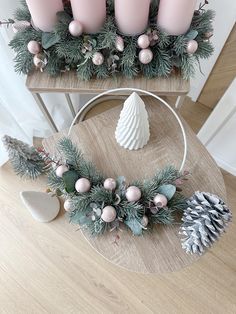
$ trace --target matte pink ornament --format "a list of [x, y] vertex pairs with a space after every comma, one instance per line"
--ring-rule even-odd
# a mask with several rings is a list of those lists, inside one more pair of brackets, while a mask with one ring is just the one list
[[136, 202], [140, 200], [141, 196], [141, 192], [139, 188], [135, 186], [131, 186], [127, 189], [126, 193], [126, 197], [129, 202]]
[[69, 170], [68, 166], [64, 165], [60, 165], [56, 170], [56, 174], [58, 177], [62, 177], [64, 173], [68, 171]]
[[153, 54], [151, 50], [149, 49], [142, 49], [139, 54], [139, 61], [143, 64], [147, 64], [151, 62], [153, 58]]
[[198, 47], [198, 42], [195, 40], [191, 40], [187, 43], [187, 47], [186, 49], [189, 54], [193, 54], [197, 51]]
[[30, 53], [35, 55], [39, 53], [40, 53], [41, 49], [41, 45], [36, 41], [33, 40], [29, 42], [27, 46], [28, 50]]
[[116, 180], [112, 178], [107, 178], [104, 182], [104, 187], [106, 190], [110, 190], [112, 191], [116, 189], [117, 183], [116, 185]]
[[90, 191], [91, 187], [91, 184], [89, 180], [85, 178], [82, 178], [78, 180], [77, 181], [75, 185], [75, 188], [77, 192], [81, 193], [85, 193]]
[[162, 208], [166, 206], [167, 206], [168, 200], [165, 195], [159, 194], [157, 194], [154, 198], [154, 203], [158, 208]]
[[92, 61], [94, 65], [98, 66], [103, 64], [104, 62], [104, 57], [100, 52], [96, 52], [93, 56]]
[[75, 37], [79, 37], [83, 32], [83, 28], [82, 24], [78, 21], [77, 20], [73, 20], [69, 25], [69, 31], [71, 35]]
[[143, 49], [145, 49], [149, 47], [150, 43], [150, 41], [148, 35], [144, 34], [140, 36], [139, 35], [138, 42], [138, 46]]
[[117, 214], [115, 208], [111, 206], [107, 206], [103, 209], [101, 217], [104, 222], [108, 223], [113, 222], [116, 218]]
[[119, 52], [123, 52], [124, 50], [124, 41], [122, 37], [121, 36], [117, 36], [116, 38], [116, 42], [115, 44], [116, 48]]
[[143, 227], [147, 227], [147, 226], [149, 222], [148, 218], [145, 214], [142, 218], [141, 223]]
[[70, 200], [66, 200], [64, 203], [64, 209], [68, 212], [70, 212], [72, 210], [71, 201]]

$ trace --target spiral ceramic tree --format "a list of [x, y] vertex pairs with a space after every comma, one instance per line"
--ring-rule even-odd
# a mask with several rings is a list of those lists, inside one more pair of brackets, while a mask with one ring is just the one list
[[116, 130], [115, 135], [117, 141], [119, 145], [127, 149], [132, 150], [137, 150], [143, 148], [147, 144], [150, 137], [149, 123], [148, 119], [148, 115], [143, 101], [138, 94], [134, 92], [125, 102], [122, 110], [120, 116]]

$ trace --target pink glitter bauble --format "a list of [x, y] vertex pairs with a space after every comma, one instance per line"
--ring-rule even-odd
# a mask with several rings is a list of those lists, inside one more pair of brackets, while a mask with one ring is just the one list
[[89, 192], [91, 188], [91, 184], [89, 180], [85, 178], [80, 178], [82, 179], [77, 180], [75, 186], [76, 191], [80, 193], [84, 193]]
[[209, 38], [208, 39], [212, 37], [214, 33], [211, 31], [205, 33], [205, 38]]
[[56, 174], [58, 177], [62, 177], [64, 173], [68, 171], [69, 170], [68, 166], [64, 165], [59, 166], [56, 170]]
[[107, 190], [111, 190], [111, 191], [116, 189], [117, 183], [116, 185], [116, 180], [112, 178], [107, 178], [104, 182], [104, 188]]
[[144, 215], [141, 220], [141, 223], [143, 227], [147, 227], [147, 226], [149, 222], [148, 217], [145, 215]]
[[154, 203], [157, 207], [162, 208], [166, 206], [167, 206], [168, 200], [165, 195], [159, 194], [157, 194], [154, 198]]
[[102, 65], [104, 61], [104, 57], [100, 52], [96, 52], [93, 56], [92, 60], [93, 64], [97, 66]]
[[115, 220], [117, 215], [115, 208], [111, 206], [107, 206], [103, 209], [101, 217], [104, 222], [109, 223]]
[[150, 41], [148, 35], [144, 34], [140, 36], [139, 35], [138, 42], [138, 46], [143, 49], [145, 49], [149, 47], [150, 43]]
[[36, 41], [33, 40], [29, 42], [27, 46], [28, 50], [30, 53], [35, 55], [39, 53], [41, 51], [41, 47], [39, 43]]
[[117, 36], [116, 39], [115, 45], [117, 50], [120, 52], [123, 52], [124, 50], [124, 41], [122, 37], [121, 36]]
[[75, 37], [79, 37], [83, 32], [83, 27], [81, 23], [77, 20], [73, 20], [69, 25], [69, 31], [71, 35]]
[[188, 53], [191, 54], [193, 54], [197, 51], [198, 47], [198, 42], [195, 40], [190, 40], [187, 44], [187, 48], [186, 48]]
[[135, 186], [131, 186], [127, 189], [126, 193], [126, 197], [129, 202], [136, 202], [140, 200], [141, 196], [141, 192], [139, 188]]
[[139, 61], [143, 64], [147, 64], [151, 62], [153, 58], [153, 54], [151, 50], [149, 49], [142, 49], [139, 54]]

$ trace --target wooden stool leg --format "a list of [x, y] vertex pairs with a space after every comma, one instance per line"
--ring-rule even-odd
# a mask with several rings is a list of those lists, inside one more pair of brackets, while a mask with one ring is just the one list
[[39, 93], [32, 93], [33, 96], [40, 110], [43, 114], [47, 121], [53, 131], [54, 132], [58, 132], [58, 129], [51, 116], [42, 98]]
[[75, 112], [73, 104], [69, 93], [65, 93], [65, 96], [70, 110], [73, 118], [76, 116], [76, 112]]
[[184, 102], [186, 95], [180, 95], [182, 96], [178, 96], [175, 104], [175, 107], [177, 110], [180, 109]]

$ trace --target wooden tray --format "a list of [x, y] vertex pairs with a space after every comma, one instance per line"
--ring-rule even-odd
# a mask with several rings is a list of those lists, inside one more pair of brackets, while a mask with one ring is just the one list
[[[151, 138], [147, 146], [141, 150], [131, 152], [119, 147], [115, 140], [114, 135], [117, 122], [122, 105], [116, 107], [89, 119], [73, 127], [71, 138], [84, 153], [87, 158], [94, 162], [99, 169], [108, 177], [115, 177], [123, 174], [127, 180], [143, 179], [152, 176], [158, 170], [169, 164], [179, 167], [182, 159], [183, 146], [180, 129], [173, 115], [155, 99], [144, 97], [149, 116], [151, 129]], [[132, 271], [144, 273], [159, 273], [176, 271], [191, 264], [199, 258], [195, 256], [188, 255], [182, 250], [179, 235], [179, 224], [167, 227], [158, 225], [155, 231], [142, 237], [135, 237], [125, 229], [119, 232], [120, 239], [116, 245], [114, 242], [117, 232], [106, 234], [95, 239], [82, 230], [85, 237], [95, 250], [105, 258], [114, 264]], [[186, 183], [183, 191], [186, 196], [190, 196], [197, 190], [215, 193], [226, 201], [226, 191], [222, 175], [216, 164], [207, 151], [187, 124], [183, 121], [186, 130], [189, 147], [187, 161], [185, 169], [191, 172], [190, 178]], [[59, 138], [67, 134], [67, 130], [56, 134], [45, 140], [43, 144], [46, 150], [51, 153], [55, 153], [56, 142]], [[114, 101], [112, 105], [118, 105], [121, 101]]]

